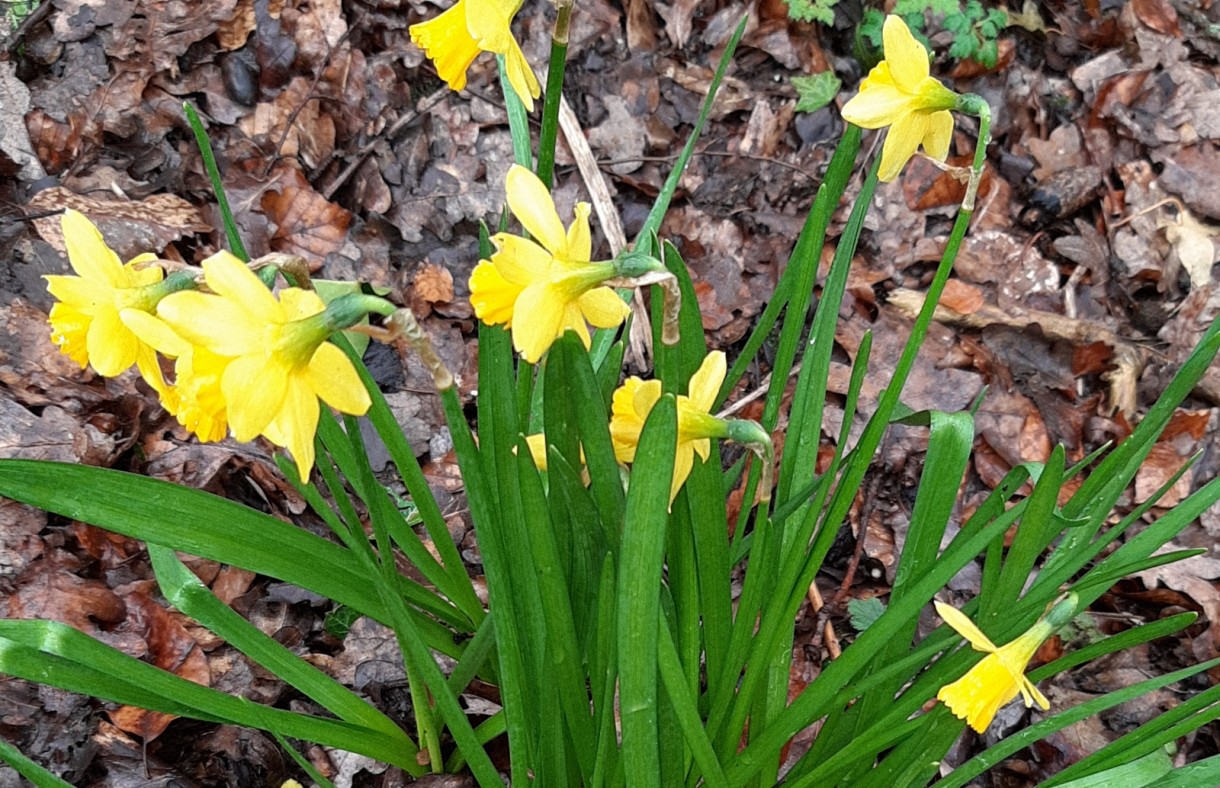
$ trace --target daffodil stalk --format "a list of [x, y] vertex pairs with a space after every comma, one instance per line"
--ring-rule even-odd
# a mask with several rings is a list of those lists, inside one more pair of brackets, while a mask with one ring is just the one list
[[758, 422], [752, 420], [732, 419], [726, 421], [726, 438], [750, 449], [758, 458], [762, 465], [757, 501], [760, 505], [770, 503], [773, 483], [774, 463], [774, 446], [769, 434]]
[[552, 182], [555, 150], [558, 133], [558, 117], [562, 96], [562, 88], [566, 67], [566, 61], [569, 39], [570, 16], [575, 0], [557, 0], [555, 4], [557, 14], [552, 34], [550, 58], [544, 96], [541, 128], [539, 140], [537, 173], [540, 179], [549, 187]]
[[419, 324], [414, 315], [409, 309], [402, 308], [394, 311], [386, 322], [386, 327], [392, 339], [401, 339], [418, 355], [431, 375], [438, 392], [444, 393], [452, 390], [454, 386], [454, 377], [437, 353], [429, 337]]
[[980, 120], [974, 159], [962, 204], [962, 211], [973, 213], [978, 189], [981, 182], [987, 144], [990, 140], [991, 113], [989, 104], [980, 96], [973, 94], [966, 94], [959, 97], [956, 109], [961, 112], [975, 116]]

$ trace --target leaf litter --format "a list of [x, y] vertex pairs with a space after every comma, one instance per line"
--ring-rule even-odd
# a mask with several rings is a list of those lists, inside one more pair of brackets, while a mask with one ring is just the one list
[[[406, 26], [437, 11], [432, 3], [241, 0], [191, 4], [51, 0], [52, 11], [23, 35], [21, 56], [1, 63], [0, 246], [11, 263], [0, 274], [0, 454], [124, 468], [212, 491], [320, 530], [260, 446], [192, 443], [134, 375], [107, 382], [79, 369], [49, 345], [42, 275], [66, 271], [55, 212], [68, 205], [88, 214], [125, 259], [142, 250], [194, 264], [221, 247], [220, 217], [180, 104], [190, 99], [206, 118], [239, 227], [252, 254], [297, 253], [326, 279], [358, 278], [387, 288], [416, 311], [468, 398], [477, 390], [475, 324], [466, 301], [481, 221], [498, 217], [512, 147], [490, 64], [475, 64], [467, 92], [449, 94], [407, 38]], [[980, 209], [905, 398], [912, 407], [961, 410], [983, 391], [972, 462], [951, 531], [1015, 463], [1044, 460], [1059, 441], [1074, 459], [1127, 434], [1220, 309], [1213, 239], [1220, 218], [1220, 85], [1203, 60], [1220, 52], [1198, 21], [1163, 0], [1053, 5], [1040, 23], [1004, 32], [997, 69], [942, 61], [936, 66], [998, 109]], [[766, 305], [842, 127], [835, 110], [859, 79], [848, 32], [788, 21], [783, 3], [588, 1], [574, 14], [568, 75], [574, 109], [628, 237], [638, 231], [708, 88], [713, 63], [741, 13], [750, 14], [746, 36], [662, 230], [690, 265], [711, 344], [732, 352]], [[0, 504], [0, 591], [10, 616], [56, 618], [193, 679], [270, 704], [298, 702], [237, 652], [167, 609], [138, 545], [7, 502]], [[237, 763], [270, 780], [288, 775], [282, 752], [259, 733], [153, 717], [19, 682], [5, 682], [0, 707], [24, 750], [87, 785], [108, 770], [113, 784], [153, 784], [176, 776], [222, 785]], [[823, 446], [838, 440], [849, 365], [866, 330], [875, 332], [870, 374], [851, 435], [871, 412], [947, 236], [961, 184], [918, 159], [902, 180], [877, 191], [841, 313]], [[855, 506], [820, 580], [826, 603], [801, 612], [791, 689], [798, 691], [851, 631], [847, 601], [885, 595], [906, 531], [927, 432], [894, 429], [875, 465], [874, 503]], [[1188, 633], [1048, 684], [1051, 698], [1084, 698], [1220, 652], [1219, 515], [1211, 511], [1167, 550], [1203, 546], [1208, 554], [1121, 581], [1086, 618], [1110, 632], [1186, 608], [1204, 616]], [[401, 690], [401, 677], [379, 670], [394, 650], [386, 633], [359, 623], [344, 639], [327, 633], [321, 601], [244, 573], [194, 561], [195, 572], [259, 627], [386, 703]], [[425, 370], [391, 352], [369, 361], [433, 486], [473, 576], [482, 572], [439, 405]], [[1170, 505], [1217, 474], [1220, 380], [1212, 369], [1158, 443], [1123, 505], [1135, 506], [1201, 452], [1160, 505]], [[1124, 709], [1083, 723], [1004, 763], [992, 784], [1031, 784], [1118, 736], [1150, 711]], [[361, 779], [396, 785], [401, 775], [317, 749], [309, 757], [342, 785]], [[790, 80], [830, 70], [845, 84], [830, 105], [805, 114]], [[562, 214], [591, 190], [561, 140], [555, 194]], [[527, 57], [546, 62], [547, 4], [533, 1], [520, 21]], [[1206, 727], [1187, 745], [1195, 755], [1215, 752], [1220, 735]], [[481, 687], [466, 702], [490, 712], [497, 698]], [[747, 397], [767, 372], [764, 362], [733, 396]], [[821, 257], [828, 261], [846, 214], [838, 213]], [[970, 596], [979, 579], [966, 571], [953, 588]], [[958, 763], [974, 752], [965, 741], [949, 754]], [[608, 241], [597, 226], [594, 250], [608, 257]], [[1163, 692], [1153, 702], [1168, 709], [1179, 699]], [[958, 153], [970, 150], [968, 129], [957, 139]]]

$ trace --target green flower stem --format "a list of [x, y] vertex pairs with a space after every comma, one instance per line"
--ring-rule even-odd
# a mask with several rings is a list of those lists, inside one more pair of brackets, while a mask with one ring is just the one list
[[562, 96], [562, 88], [566, 66], [570, 17], [574, 0], [560, 0], [556, 4], [557, 16], [552, 36], [552, 42], [544, 100], [538, 155], [537, 175], [549, 189], [552, 184], [555, 153], [559, 124], [558, 117]]
[[727, 421], [727, 438], [751, 449], [758, 457], [762, 465], [760, 482], [757, 488], [760, 492], [760, 504], [770, 502], [774, 465], [774, 446], [768, 433], [759, 423], [751, 420], [733, 420]]
[[978, 189], [981, 181], [986, 152], [986, 147], [990, 140], [991, 111], [988, 103], [977, 94], [966, 94], [959, 97], [956, 109], [962, 113], [976, 116], [979, 120], [979, 129], [971, 175], [961, 209], [966, 212], [973, 212]]
[[185, 290], [194, 289], [197, 285], [196, 275], [194, 271], [180, 270], [169, 275], [160, 282], [148, 286], [145, 294], [150, 297], [154, 305], [163, 298], [173, 293]]

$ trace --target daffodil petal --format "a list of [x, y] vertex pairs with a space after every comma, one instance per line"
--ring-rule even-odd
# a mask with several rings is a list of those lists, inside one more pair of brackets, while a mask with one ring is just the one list
[[566, 259], [573, 261], [589, 261], [591, 257], [591, 251], [592, 245], [589, 219], [590, 213], [590, 204], [583, 202], [577, 202], [574, 209], [574, 218], [567, 232], [567, 238]]
[[59, 347], [60, 352], [68, 356], [83, 369], [89, 365], [87, 345], [88, 330], [92, 320], [92, 316], [84, 313], [72, 305], [64, 303], [56, 303], [51, 308], [48, 320], [52, 329], [52, 341]]
[[841, 112], [842, 117], [847, 121], [862, 128], [871, 129], [880, 128], [890, 124], [910, 110], [911, 96], [903, 92], [894, 84], [890, 74], [890, 65], [883, 61], [873, 68], [868, 77], [862, 82], [859, 92], [844, 105]]
[[266, 322], [254, 320], [251, 314], [233, 302], [218, 296], [192, 291], [183, 291], [166, 296], [158, 304], [157, 313], [176, 333], [191, 344], [203, 346], [220, 355], [237, 357], [262, 344]]
[[591, 345], [591, 338], [587, 324], [582, 313], [579, 300], [567, 302], [564, 312], [564, 316], [560, 328], [560, 332], [574, 331], [587, 350]]
[[690, 444], [682, 444], [677, 447], [676, 451], [669, 501], [671, 506], [678, 493], [688, 478], [693, 466], [695, 450]]
[[1026, 706], [1029, 707], [1032, 705], [1030, 701], [1037, 704], [1043, 711], [1049, 710], [1050, 706], [1048, 699], [1045, 696], [1027, 677], [1022, 676], [1021, 680], [1022, 684], [1022, 694], [1026, 696]]
[[177, 334], [167, 323], [146, 312], [134, 309], [125, 309], [120, 312], [120, 317], [124, 324], [144, 343], [170, 358], [177, 358], [190, 352], [191, 345]]
[[164, 271], [159, 265], [155, 264], [157, 257], [149, 252], [135, 257], [123, 267], [125, 282], [127, 287], [140, 287], [158, 283], [164, 279]]
[[80, 276], [96, 283], [104, 283], [116, 288], [124, 286], [125, 280], [122, 264], [115, 252], [108, 247], [95, 225], [81, 213], [71, 209], [66, 209], [60, 222], [71, 268]]
[[511, 327], [513, 311], [516, 301], [524, 288], [505, 279], [494, 264], [485, 260], [477, 264], [472, 273], [469, 282], [471, 304], [478, 318], [489, 325], [505, 324]]
[[481, 50], [469, 31], [466, 20], [466, 0], [459, 0], [454, 6], [431, 20], [409, 27], [410, 37], [436, 65], [438, 75], [455, 91], [463, 90], [467, 82], [467, 71]]
[[135, 363], [139, 342], [135, 335], [121, 323], [117, 309], [102, 309], [93, 319], [89, 327], [86, 342], [90, 365], [103, 377], [116, 377]]
[[228, 420], [234, 436], [239, 441], [248, 442], [264, 431], [268, 424], [275, 419], [284, 403], [288, 387], [289, 370], [272, 359], [255, 353], [236, 359], [227, 366], [222, 377], [221, 388], [227, 407]]
[[711, 410], [725, 377], [727, 370], [725, 354], [721, 351], [714, 351], [706, 355], [699, 368], [691, 377], [688, 388], [688, 395], [692, 404], [699, 410], [706, 413]]
[[308, 383], [299, 378], [289, 381], [281, 407], [272, 422], [268, 424], [263, 433], [272, 443], [287, 448], [294, 459], [298, 472], [303, 480], [308, 480], [315, 458], [314, 440], [320, 409], [317, 397]]
[[923, 146], [929, 156], [943, 162], [947, 157], [953, 133], [954, 122], [952, 114], [948, 111], [940, 111], [928, 115], [929, 126], [923, 141]]
[[1018, 689], [1008, 672], [994, 654], [989, 654], [959, 680], [941, 688], [937, 696], [957, 718], [966, 720], [974, 730], [980, 733], [986, 730], [999, 710], [1016, 696]]
[[323, 342], [314, 353], [304, 372], [306, 380], [320, 398], [333, 408], [347, 414], [363, 415], [371, 405], [370, 397], [352, 363], [341, 350], [330, 342]]
[[532, 112], [534, 108], [534, 101], [541, 93], [541, 87], [517, 41], [510, 34], [508, 50], [505, 54], [505, 61], [506, 71], [509, 83], [522, 102], [527, 112]]
[[157, 356], [151, 347], [140, 344], [137, 350], [135, 364], [142, 377], [159, 396], [166, 410], [174, 415], [179, 409], [179, 397], [173, 386], [166, 382]]
[[564, 251], [566, 244], [566, 234], [556, 211], [552, 197], [544, 184], [533, 172], [515, 163], [510, 169], [506, 177], [507, 202], [511, 210], [526, 230], [545, 248], [553, 254]]
[[72, 305], [79, 310], [88, 314], [93, 314], [104, 304], [111, 304], [114, 290], [98, 286], [97, 280], [91, 280], [77, 276], [45, 275], [48, 292], [61, 302]]
[[507, 281], [523, 287], [548, 277], [553, 265], [553, 256], [533, 241], [507, 233], [497, 233], [491, 240], [498, 250], [491, 256], [490, 261]]
[[548, 285], [534, 285], [524, 289], [514, 304], [512, 324], [513, 345], [528, 363], [537, 363], [559, 335], [567, 305], [562, 298], [554, 292], [555, 288]]
[[465, 0], [465, 22], [470, 34], [484, 51], [506, 54], [514, 40], [510, 28], [511, 21], [521, 4], [515, 0]]
[[890, 69], [896, 85], [906, 93], [914, 93], [920, 82], [930, 74], [928, 50], [912, 34], [904, 21], [898, 15], [888, 15], [885, 20], [882, 33], [885, 61], [890, 64]]
[[316, 292], [299, 288], [286, 288], [279, 293], [279, 300], [287, 322], [307, 318], [325, 311], [327, 305]]
[[969, 618], [952, 606], [936, 601], [934, 606], [937, 613], [949, 626], [970, 643], [975, 650], [990, 653], [997, 652], [997, 648]]
[[597, 287], [581, 295], [578, 300], [579, 307], [584, 319], [594, 326], [601, 328], [612, 328], [621, 325], [630, 313], [630, 308], [614, 290], [608, 287]]
[[897, 178], [909, 160], [913, 156], [927, 134], [929, 123], [927, 115], [918, 113], [911, 113], [901, 118], [892, 124], [888, 132], [883, 146], [878, 176], [881, 182], [890, 182]]
[[286, 319], [282, 308], [268, 289], [246, 264], [228, 252], [222, 251], [204, 260], [202, 266], [208, 287], [217, 294], [236, 304], [250, 315], [265, 321], [282, 322]]

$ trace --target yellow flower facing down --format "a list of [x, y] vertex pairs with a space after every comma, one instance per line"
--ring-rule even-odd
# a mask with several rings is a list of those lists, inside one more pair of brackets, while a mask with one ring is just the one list
[[1000, 709], [1021, 693], [1027, 709], [1036, 703], [1044, 711], [1050, 708], [1048, 700], [1024, 674], [1027, 665], [1043, 642], [1075, 615], [1076, 596], [1070, 595], [1057, 604], [1025, 633], [1002, 647], [996, 647], [964, 614], [950, 606], [935, 601], [936, 611], [947, 624], [966, 639], [974, 649], [988, 654], [960, 679], [941, 688], [937, 696], [955, 716], [966, 721], [978, 733], [984, 732]]
[[478, 318], [489, 324], [502, 324], [511, 329], [514, 347], [529, 363], [537, 363], [555, 341], [569, 329], [576, 331], [587, 348], [590, 344], [589, 324], [603, 329], [620, 325], [631, 310], [612, 289], [601, 284], [619, 273], [612, 262], [590, 263], [591, 245], [588, 203], [577, 203], [573, 224], [565, 231], [548, 190], [538, 177], [524, 166], [513, 165], [506, 178], [508, 206], [534, 240], [500, 232], [491, 238], [498, 251], [475, 267], [470, 279], [471, 303]]
[[858, 94], [844, 105], [841, 116], [849, 122], [868, 130], [890, 126], [883, 148], [878, 178], [884, 182], [893, 181], [921, 145], [932, 158], [943, 162], [947, 156], [953, 129], [953, 119], [950, 110], [957, 106], [959, 96], [930, 75], [928, 53], [899, 16], [889, 15], [883, 25], [884, 60], [874, 67], [862, 82]]
[[[340, 349], [326, 340], [333, 328], [326, 318], [324, 301], [313, 292], [290, 287], [280, 293], [278, 300], [244, 263], [224, 251], [203, 262], [206, 283], [215, 295], [188, 291], [167, 297], [158, 307], [158, 316], [181, 338], [195, 347], [192, 369], [179, 386], [209, 388], [193, 377], [220, 374], [220, 389], [232, 435], [239, 441], [249, 441], [259, 435], [290, 451], [303, 480], [307, 478], [314, 461], [314, 436], [319, 415], [319, 399], [343, 413], [362, 415], [370, 405], [370, 399], [352, 363]], [[200, 348], [220, 360], [201, 355]]]
[[[709, 456], [712, 438], [725, 437], [728, 433], [728, 424], [709, 413], [726, 375], [725, 353], [717, 351], [707, 355], [689, 382], [689, 394], [677, 397], [677, 439], [674, 470], [670, 494], [671, 504], [692, 470], [695, 454], [705, 461]], [[633, 376], [614, 392], [610, 430], [616, 457], [622, 463], [633, 462], [645, 421], [662, 394], [662, 383], [657, 380], [645, 381]]]
[[164, 379], [153, 347], [141, 341], [125, 322], [125, 317], [134, 312], [151, 312], [167, 292], [183, 285], [165, 280], [162, 269], [150, 263], [156, 259], [155, 255], [143, 254], [123, 265], [115, 252], [108, 247], [97, 228], [81, 213], [68, 208], [62, 218], [62, 227], [70, 264], [76, 275], [49, 275], [44, 277], [49, 292], [59, 301], [53, 305], [49, 315], [53, 341], [60, 350], [83, 368], [91, 365], [103, 377], [115, 377], [135, 365], [143, 377], [168, 404], [173, 402], [175, 395]]
[[455, 5], [432, 20], [410, 26], [410, 37], [435, 63], [439, 76], [455, 91], [465, 89], [468, 69], [480, 52], [490, 52], [504, 56], [508, 81], [529, 112], [533, 110], [533, 99], [541, 96], [541, 88], [510, 28], [511, 22], [521, 5], [521, 0], [459, 0]]

